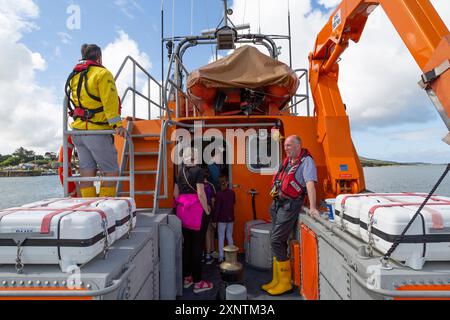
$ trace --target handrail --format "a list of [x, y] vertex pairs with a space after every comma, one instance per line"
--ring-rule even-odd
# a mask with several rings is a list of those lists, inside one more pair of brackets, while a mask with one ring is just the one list
[[187, 76], [188, 75], [190, 74], [190, 73], [186, 67], [184, 65], [182, 61], [179, 57], [175, 55], [175, 57], [177, 60], [177, 61], [185, 72]]
[[[159, 202], [158, 204], [160, 190], [161, 180], [161, 167], [164, 162], [165, 166], [164, 168], [165, 184], [165, 195], [167, 195], [167, 191], [168, 179], [167, 175], [166, 146], [166, 133], [168, 125], [172, 120], [163, 120], [162, 126], [160, 134], [159, 155], [157, 163], [157, 171], [155, 183], [155, 190], [153, 196], [154, 196], [153, 203], [153, 214], [156, 214], [157, 210], [159, 207]], [[161, 161], [161, 154], [164, 158], [164, 161]]]
[[446, 290], [427, 291], [403, 290], [392, 290], [371, 288], [364, 279], [351, 268], [346, 265], [342, 265], [345, 270], [365, 289], [375, 294], [383, 296], [397, 297], [410, 298], [450, 298], [450, 291]]
[[135, 265], [131, 265], [121, 276], [118, 280], [112, 280], [112, 285], [100, 290], [94, 290], [66, 291], [35, 290], [31, 291], [25, 290], [13, 290], [9, 291], [5, 290], [0, 290], [0, 297], [74, 297], [97, 297], [105, 295], [110, 293], [118, 289], [129, 276], [136, 267]]
[[[127, 56], [124, 60], [119, 69], [114, 79], [116, 82], [123, 70], [128, 61], [131, 61], [133, 65], [133, 86], [126, 89], [122, 97], [123, 102], [130, 91], [133, 93], [133, 120], [136, 119], [136, 94], [148, 102], [148, 109], [149, 113], [148, 118], [150, 121], [151, 117], [151, 110], [152, 104], [156, 106], [160, 109], [160, 118], [162, 115], [162, 111], [165, 110], [163, 101], [160, 102], [160, 105], [151, 99], [151, 87], [152, 81], [157, 85], [159, 92], [159, 97], [163, 96], [162, 95], [163, 85], [161, 84], [148, 72], [133, 58], [131, 56]], [[143, 94], [136, 89], [136, 68], [143, 72], [147, 78], [148, 82], [148, 97]]]
[[[301, 72], [298, 78], [300, 82], [304, 76], [305, 77], [306, 83], [306, 90], [305, 94], [298, 94], [294, 95], [293, 99], [291, 102], [291, 106], [286, 109], [290, 109], [294, 108], [294, 112], [296, 115], [298, 114], [297, 105], [304, 101], [306, 98], [307, 112], [307, 117], [311, 116], [310, 109], [309, 88], [309, 79], [308, 70], [303, 68], [299, 68], [294, 70], [295, 73]], [[297, 97], [300, 97], [304, 99], [301, 99], [303, 100], [297, 101]]]
[[161, 109], [163, 109], [163, 107], [158, 104], [158, 103], [154, 101], [150, 98], [147, 97], [140, 92], [135, 89], [131, 88], [133, 87], [128, 87], [125, 91], [124, 95], [122, 97], [122, 101], [123, 101], [129, 91], [131, 91], [135, 93], [144, 99], [151, 103], [157, 107]]
[[149, 78], [158, 84], [158, 86], [162, 87], [162, 85], [138, 63], [135, 59], [130, 56], [127, 56], [118, 71], [114, 79], [115, 79], [116, 82], [117, 80], [124, 68], [124, 67], [128, 61], [129, 60], [130, 60], [139, 67], [140, 70]]
[[68, 186], [69, 182], [84, 182], [107, 181], [129, 181], [130, 185], [130, 195], [133, 199], [135, 195], [134, 184], [134, 147], [132, 139], [129, 133], [125, 136], [128, 142], [130, 158], [130, 175], [129, 177], [73, 177], [69, 177], [68, 141], [67, 137], [70, 135], [74, 136], [79, 135], [110, 135], [116, 132], [112, 130], [89, 130], [91, 131], [82, 130], [76, 131], [68, 130], [68, 99], [66, 96], [64, 100], [63, 125], [63, 182], [64, 196], [69, 197]]

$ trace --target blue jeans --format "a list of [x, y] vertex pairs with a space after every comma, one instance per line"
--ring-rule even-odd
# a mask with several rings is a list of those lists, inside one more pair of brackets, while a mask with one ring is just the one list
[[224, 246], [225, 234], [226, 236], [228, 245], [230, 246], [233, 245], [233, 227], [234, 223], [233, 222], [229, 223], [220, 223], [219, 221], [218, 226], [218, 236], [219, 256], [219, 260], [223, 260], [224, 256]]

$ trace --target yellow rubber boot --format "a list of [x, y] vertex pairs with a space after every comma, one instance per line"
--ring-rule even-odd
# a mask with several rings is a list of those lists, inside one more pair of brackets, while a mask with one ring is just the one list
[[93, 186], [91, 187], [89, 187], [80, 189], [81, 194], [82, 198], [93, 198], [97, 197], [96, 190], [97, 189]]
[[262, 289], [266, 291], [274, 287], [278, 284], [278, 269], [276, 257], [273, 257], [273, 277], [272, 281], [268, 283], [261, 286]]
[[100, 189], [99, 197], [103, 198], [104, 197], [115, 197], [116, 195], [116, 187], [103, 187], [103, 185]]
[[294, 288], [293, 287], [291, 283], [291, 267], [290, 260], [286, 260], [288, 261], [277, 262], [278, 270], [278, 281], [277, 285], [267, 291], [270, 295], [280, 295], [290, 291]]

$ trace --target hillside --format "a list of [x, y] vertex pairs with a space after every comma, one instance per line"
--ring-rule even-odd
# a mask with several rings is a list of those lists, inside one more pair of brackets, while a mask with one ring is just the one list
[[360, 156], [361, 165], [364, 167], [369, 167], [388, 166], [408, 165], [422, 165], [427, 163], [417, 163], [419, 162], [405, 163], [397, 162], [382, 160], [373, 159], [362, 157]]

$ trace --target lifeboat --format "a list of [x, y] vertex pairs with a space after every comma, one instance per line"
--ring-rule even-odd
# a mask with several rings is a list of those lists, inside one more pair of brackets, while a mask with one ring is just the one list
[[202, 114], [214, 115], [251, 114], [278, 114], [281, 110], [297, 91], [299, 84], [298, 78], [293, 70], [285, 64], [264, 54], [254, 47], [249, 45], [239, 48], [225, 58], [218, 60], [192, 72], [187, 80], [188, 95]]

